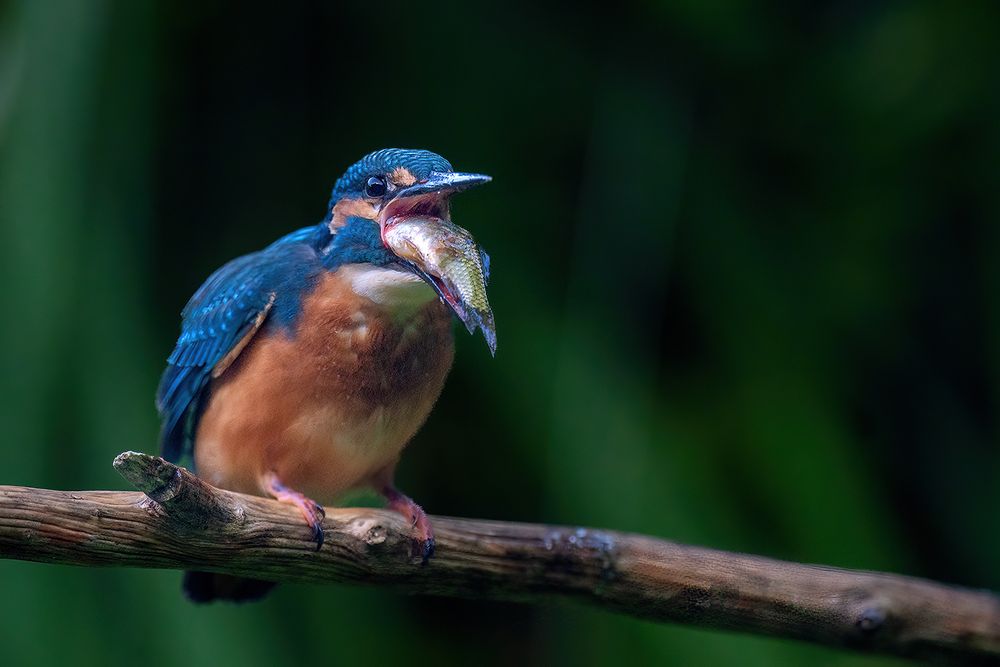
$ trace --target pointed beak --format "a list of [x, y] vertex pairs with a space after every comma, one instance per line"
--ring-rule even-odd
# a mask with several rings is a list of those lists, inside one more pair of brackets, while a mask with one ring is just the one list
[[461, 191], [490, 182], [492, 178], [486, 175], [480, 174], [457, 172], [431, 172], [428, 178], [398, 191], [393, 199], [405, 198], [425, 195], [433, 193], [450, 194]]

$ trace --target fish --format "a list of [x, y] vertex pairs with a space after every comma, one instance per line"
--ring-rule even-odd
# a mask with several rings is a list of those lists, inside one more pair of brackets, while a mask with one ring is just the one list
[[395, 220], [382, 231], [383, 241], [392, 252], [405, 261], [434, 288], [438, 295], [455, 313], [472, 335], [478, 328], [483, 334], [491, 353], [495, 357], [497, 341], [494, 317], [488, 298], [489, 257], [479, 246], [469, 231], [446, 219], [430, 216], [414, 215]]

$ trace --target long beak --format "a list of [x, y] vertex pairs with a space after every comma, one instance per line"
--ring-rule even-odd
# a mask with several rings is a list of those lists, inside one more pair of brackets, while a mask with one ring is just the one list
[[461, 191], [490, 182], [492, 178], [486, 175], [480, 174], [456, 172], [432, 172], [427, 179], [404, 188], [397, 192], [394, 199], [425, 195], [432, 193], [450, 194]]

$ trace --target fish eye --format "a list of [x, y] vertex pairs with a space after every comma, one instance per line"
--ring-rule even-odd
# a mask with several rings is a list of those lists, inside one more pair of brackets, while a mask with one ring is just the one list
[[364, 192], [365, 196], [371, 198], [377, 198], [381, 197], [386, 193], [387, 187], [385, 179], [376, 176], [372, 176], [367, 181], [365, 185]]

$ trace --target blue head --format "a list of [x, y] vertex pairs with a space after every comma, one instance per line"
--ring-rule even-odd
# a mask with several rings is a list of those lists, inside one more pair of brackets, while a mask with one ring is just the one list
[[[441, 156], [430, 151], [415, 149], [395, 149], [391, 148], [378, 150], [367, 155], [350, 167], [337, 181], [331, 194], [330, 209], [340, 200], [346, 197], [363, 195], [368, 180], [372, 178], [388, 178], [398, 170], [405, 170], [411, 179], [422, 180], [429, 178], [432, 172], [448, 173], [453, 171], [451, 164]], [[404, 172], [400, 171], [398, 176], [403, 178]]]
[[449, 162], [440, 155], [426, 150], [388, 148], [370, 153], [354, 164], [338, 179], [332, 191], [325, 220], [334, 234], [352, 216], [383, 223], [390, 215], [409, 214], [419, 212], [447, 217], [450, 197], [454, 193], [489, 181], [490, 177], [484, 175], [455, 172]]
[[[324, 222], [332, 235], [324, 261], [327, 268], [332, 270], [347, 264], [369, 264], [396, 269], [418, 275], [427, 282], [469, 328], [482, 327], [492, 350], [495, 344], [491, 312], [488, 319], [491, 324], [484, 329], [480, 316], [461, 299], [455, 279], [428, 257], [419, 258], [400, 256], [386, 240], [386, 231], [403, 221], [407, 221], [411, 230], [415, 224], [426, 226], [422, 230], [446, 243], [458, 243], [458, 238], [448, 238], [449, 234], [469, 235], [450, 223], [450, 198], [455, 193], [491, 180], [489, 176], [454, 171], [450, 163], [441, 156], [426, 150], [402, 149], [382, 149], [369, 154], [347, 169], [334, 186]], [[488, 257], [474, 244], [469, 251], [483, 267], [484, 273], [488, 272]]]

